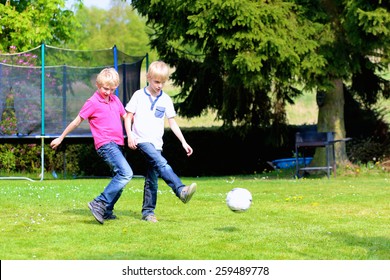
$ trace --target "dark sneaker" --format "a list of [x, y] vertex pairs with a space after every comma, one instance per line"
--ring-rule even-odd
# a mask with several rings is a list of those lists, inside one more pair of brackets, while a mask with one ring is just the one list
[[143, 217], [142, 216], [142, 220], [153, 223], [157, 223], [158, 221], [155, 215], [148, 215]]
[[114, 214], [109, 214], [105, 213], [103, 217], [105, 221], [106, 220], [112, 220], [117, 219], [117, 216]]
[[184, 203], [188, 203], [191, 199], [196, 190], [197, 185], [195, 184], [197, 183], [193, 183], [189, 186], [185, 186], [182, 190], [180, 196], [180, 200]]
[[105, 223], [104, 222], [104, 214], [106, 210], [106, 207], [104, 203], [100, 201], [99, 201], [94, 200], [90, 202], [89, 201], [88, 206], [96, 220], [101, 224]]

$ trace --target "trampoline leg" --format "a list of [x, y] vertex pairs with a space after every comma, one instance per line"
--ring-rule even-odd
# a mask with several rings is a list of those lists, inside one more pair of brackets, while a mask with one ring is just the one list
[[43, 181], [44, 177], [44, 137], [41, 137], [41, 168], [40, 181]]

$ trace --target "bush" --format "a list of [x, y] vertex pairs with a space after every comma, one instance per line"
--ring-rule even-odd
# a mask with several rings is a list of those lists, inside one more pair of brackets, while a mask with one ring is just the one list
[[7, 150], [2, 153], [0, 153], [0, 165], [1, 169], [8, 173], [15, 170], [16, 164], [15, 156], [12, 151], [13, 150]]
[[[243, 133], [237, 130], [226, 130], [218, 128], [211, 128], [203, 129], [199, 128], [191, 129], [186, 128], [182, 129], [187, 141], [194, 148], [194, 153], [191, 157], [187, 157], [180, 143], [174, 134], [169, 129], [165, 132], [163, 154], [179, 176], [213, 176], [262, 173], [271, 169], [267, 162], [277, 159], [291, 157], [295, 149], [295, 132], [302, 127], [288, 126], [277, 132], [270, 129], [254, 130]], [[58, 150], [52, 150], [47, 143], [45, 147], [45, 171], [50, 172], [62, 173], [64, 177], [98, 176], [102, 177], [111, 176], [111, 171], [106, 164], [97, 154], [94, 148], [92, 138], [84, 139], [83, 143], [70, 143], [70, 139], [65, 138], [64, 142]], [[0, 146], [0, 168], [4, 171], [12, 171], [32, 173], [40, 172], [40, 158], [41, 148], [40, 144], [5, 144]], [[347, 152], [351, 161], [356, 164], [384, 160], [390, 153], [390, 145], [386, 142], [374, 137], [363, 137], [347, 142]], [[146, 165], [144, 158], [139, 152], [126, 148], [125, 155], [135, 174], [140, 175], [145, 175]], [[279, 135], [278, 142], [275, 141], [275, 134]]]
[[366, 163], [374, 161], [381, 161], [387, 157], [390, 153], [390, 148], [388, 142], [384, 142], [379, 139], [375, 137], [369, 137], [365, 138], [354, 139], [347, 144], [347, 152], [349, 160], [354, 163]]

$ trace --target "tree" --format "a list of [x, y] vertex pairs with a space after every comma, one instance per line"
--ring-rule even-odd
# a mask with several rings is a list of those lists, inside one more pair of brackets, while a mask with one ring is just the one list
[[147, 28], [145, 22], [133, 9], [129, 4], [119, 0], [111, 1], [111, 7], [108, 11], [94, 7], [90, 8], [85, 7], [80, 7], [75, 11], [76, 19], [82, 26], [73, 35], [72, 41], [67, 44], [68, 48], [83, 50], [88, 49], [103, 49], [110, 48], [116, 45], [118, 49], [132, 56], [142, 56], [149, 51], [148, 44], [149, 40], [147, 34]]
[[[317, 51], [323, 56], [326, 62], [310, 81], [316, 83], [317, 94], [321, 95], [324, 100], [319, 108], [318, 125], [318, 131], [336, 131], [336, 138], [344, 138], [346, 135], [344, 119], [344, 108], [345, 104], [344, 89], [348, 90], [350, 94], [366, 108], [373, 104], [382, 96], [386, 98], [390, 97], [389, 84], [380, 74], [388, 71], [390, 48], [390, 6], [388, 1], [372, 1], [356, 0], [342, 1], [336, 0], [316, 1], [296, 0], [295, 2], [300, 6], [304, 16], [314, 23], [321, 24], [322, 28], [318, 35], [317, 41], [321, 44]], [[336, 144], [336, 157], [340, 163], [348, 161], [345, 149], [345, 143]], [[315, 155], [315, 161], [321, 159], [321, 151]]]
[[43, 42], [47, 44], [61, 44], [72, 37], [72, 30], [77, 27], [72, 11], [65, 9], [65, 0], [39, 0], [31, 1], [21, 0], [17, 1], [11, 0], [0, 0], [0, 51], [7, 51], [12, 46], [16, 46], [19, 51], [24, 51], [38, 46]]
[[[179, 112], [189, 117], [199, 115], [207, 108], [215, 109], [225, 124], [264, 126], [285, 121], [284, 114], [284, 104], [292, 101], [299, 92], [296, 87], [303, 84], [305, 89], [312, 89], [326, 96], [325, 102], [319, 109], [318, 131], [335, 131], [337, 139], [345, 137], [344, 118], [344, 99], [342, 91], [345, 85], [366, 101], [375, 101], [380, 94], [387, 97], [389, 88], [379, 74], [389, 63], [390, 18], [388, 1], [340, 0], [297, 0], [293, 1], [209, 0], [189, 1], [133, 0], [132, 4], [140, 14], [147, 17], [147, 23], [155, 30], [151, 37], [151, 46], [156, 49], [161, 57], [177, 69], [171, 78], [181, 87]], [[336, 156], [342, 161], [347, 160], [345, 145], [336, 145]], [[368, 86], [361, 87], [362, 81], [366, 81]]]
[[222, 119], [225, 125], [264, 126], [283, 121], [285, 116], [284, 103], [289, 102], [300, 92], [295, 88], [299, 82], [299, 72], [309, 73], [318, 64], [322, 64], [321, 59], [313, 50], [317, 47], [317, 43], [309, 38], [316, 33], [315, 26], [303, 24], [296, 13], [294, 3], [278, 1], [261, 1], [241, 0], [159, 1], [137, 0], [131, 2], [140, 14], [145, 16], [154, 33], [150, 35], [151, 47], [156, 49], [161, 58], [176, 68], [172, 78], [175, 84], [181, 88], [179, 110], [181, 114], [188, 117], [199, 116], [208, 108], [216, 110], [218, 118]]

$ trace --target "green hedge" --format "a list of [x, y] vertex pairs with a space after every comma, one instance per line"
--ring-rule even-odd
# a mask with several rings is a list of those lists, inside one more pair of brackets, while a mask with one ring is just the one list
[[[294, 157], [295, 134], [297, 131], [314, 130], [315, 126], [287, 126], [276, 129], [261, 129], [249, 131], [231, 130], [226, 130], [219, 128], [181, 128], [187, 141], [195, 151], [189, 158], [175, 135], [169, 130], [165, 130], [163, 154], [179, 176], [217, 176], [261, 173], [272, 168], [267, 162], [277, 159]], [[65, 177], [111, 176], [111, 171], [95, 151], [92, 138], [88, 139], [83, 143], [72, 143], [73, 140], [66, 138], [58, 150], [52, 150], [47, 142], [45, 148], [45, 171], [50, 172], [55, 171], [60, 178]], [[0, 144], [0, 170], [2, 174], [11, 174], [19, 172], [40, 174], [41, 147], [40, 143], [30, 144], [7, 144]], [[374, 158], [381, 160], [390, 153], [390, 145], [385, 141], [375, 141], [371, 138], [364, 138], [363, 140], [355, 139], [346, 143], [350, 160], [357, 163], [366, 163]], [[135, 175], [144, 175], [146, 170], [145, 160], [139, 152], [126, 148], [125, 153]], [[311, 156], [314, 151], [309, 150], [306, 156]]]
[[283, 157], [292, 157], [294, 148], [294, 130], [286, 128], [283, 134], [279, 134], [280, 141], [274, 141], [275, 132], [271, 130], [259, 130], [242, 132], [238, 130], [206, 129], [182, 129], [187, 141], [194, 150], [193, 156], [187, 157], [180, 143], [172, 132], [166, 131], [164, 139], [164, 148], [163, 152], [173, 168], [177, 173], [186, 176], [209, 176], [220, 175], [249, 174], [258, 173], [270, 168], [266, 162]]
[[[181, 128], [187, 141], [194, 149], [193, 155], [188, 157], [175, 135], [167, 128], [164, 137], [164, 148], [163, 153], [172, 167], [179, 176], [204, 176], [246, 174], [258, 173], [270, 168], [266, 161], [293, 156], [295, 127], [285, 127], [281, 130], [277, 131], [271, 129], [248, 131], [244, 132], [239, 130], [225, 130], [218, 128], [197, 128], [193, 129]], [[93, 176], [110, 176], [111, 172], [104, 162], [98, 156], [94, 149], [92, 139], [84, 143], [71, 144], [69, 139], [65, 139], [61, 148], [55, 151], [51, 149], [47, 142], [45, 148], [45, 171], [50, 172], [54, 171], [60, 176], [72, 177]], [[40, 144], [8, 144], [0, 144], [0, 168], [3, 173], [23, 172], [40, 174], [40, 154], [41, 148]], [[139, 152], [126, 148], [126, 157], [136, 175], [144, 175], [146, 168], [145, 161]]]

